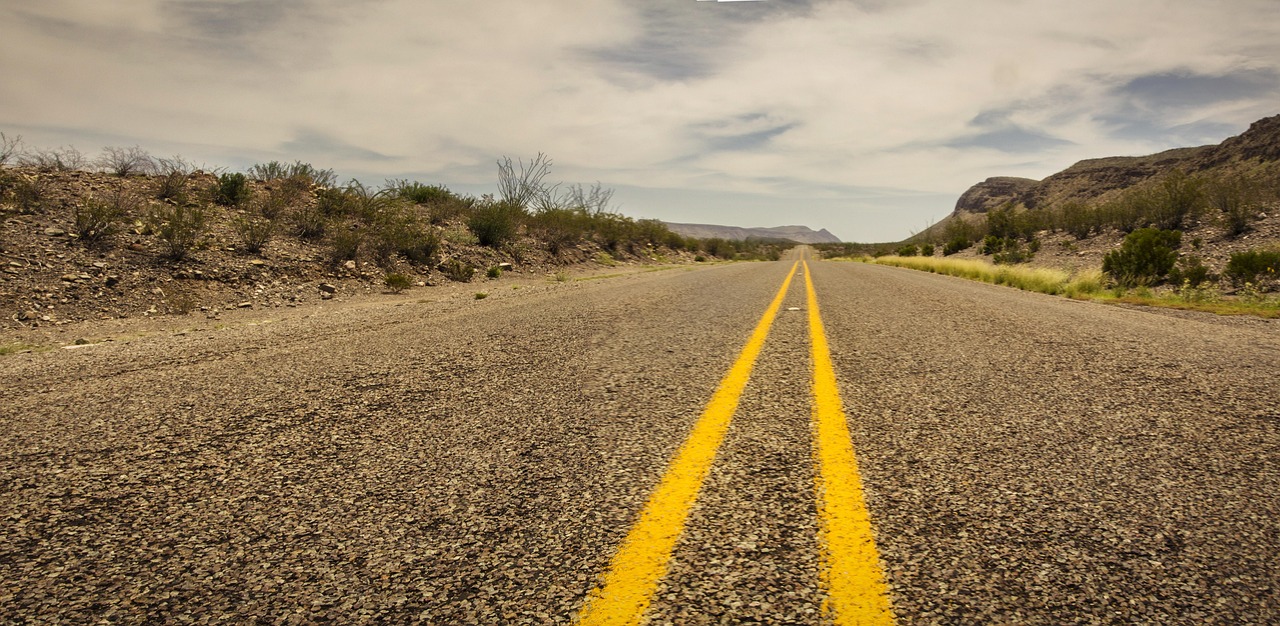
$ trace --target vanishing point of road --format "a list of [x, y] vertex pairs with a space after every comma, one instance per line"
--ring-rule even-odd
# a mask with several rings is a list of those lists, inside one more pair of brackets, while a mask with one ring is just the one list
[[265, 323], [144, 334], [131, 340], [0, 358], [0, 623], [270, 623], [1267, 624], [1280, 622], [1280, 325], [1272, 321], [1099, 305], [882, 266], [820, 261], [802, 247], [787, 261], [698, 267], [494, 290], [490, 298], [412, 296], [318, 308]]

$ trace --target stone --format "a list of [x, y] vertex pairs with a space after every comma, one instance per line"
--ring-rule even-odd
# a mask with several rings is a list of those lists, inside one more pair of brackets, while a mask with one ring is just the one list
[[75, 282], [79, 279], [78, 275], [72, 274], [65, 274], [61, 276], [61, 280], [65, 282]]
[[27, 310], [19, 314], [18, 319], [21, 321], [27, 321], [36, 319], [37, 313], [31, 310]]
[[334, 294], [326, 292], [325, 292], [321, 294], [322, 301], [323, 300], [329, 300], [333, 299], [334, 295]]
[[513, 270], [513, 264], [506, 262], [498, 263], [497, 267], [503, 272], [508, 272]]
[[250, 261], [249, 260], [249, 265], [259, 267], [267, 265], [267, 263], [260, 259], [255, 259]]
[[319, 286], [319, 290], [323, 292], [328, 294], [332, 294], [336, 293], [337, 289], [334, 285], [327, 283], [321, 283]]
[[344, 263], [344, 268], [348, 270], [355, 270], [357, 267], [355, 260], [349, 260]]
[[45, 234], [49, 236], [58, 237], [64, 236], [68, 233], [64, 229], [56, 227], [50, 227], [45, 229]]
[[108, 287], [112, 287], [116, 285], [120, 282], [120, 277], [116, 275], [108, 275], [105, 280], [105, 285]]
[[249, 302], [245, 301], [247, 302], [242, 302], [238, 304], [238, 308], [250, 308], [253, 306], [252, 302]]

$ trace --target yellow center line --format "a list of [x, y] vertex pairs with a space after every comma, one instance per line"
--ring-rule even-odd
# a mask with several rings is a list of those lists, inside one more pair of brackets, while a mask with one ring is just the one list
[[798, 266], [798, 262], [793, 264], [780, 289], [760, 320], [738, 358], [725, 376], [684, 444], [680, 449], [612, 561], [610, 569], [602, 584], [590, 594], [578, 618], [578, 623], [584, 626], [638, 624], [647, 610], [659, 581], [666, 573], [670, 557], [701, 486], [707, 475], [737, 407], [739, 399]]
[[866, 506], [850, 433], [837, 386], [834, 368], [819, 310], [816, 294], [807, 262], [802, 261], [804, 266], [813, 367], [813, 414], [816, 437], [815, 454], [818, 466], [817, 490], [822, 553], [822, 580], [827, 596], [823, 609], [834, 624], [841, 625], [869, 625], [894, 624], [894, 618], [876, 548], [869, 512]]

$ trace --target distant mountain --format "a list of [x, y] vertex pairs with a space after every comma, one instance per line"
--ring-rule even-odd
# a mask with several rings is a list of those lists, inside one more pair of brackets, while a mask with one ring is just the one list
[[781, 239], [805, 244], [828, 243], [840, 243], [840, 239], [824, 229], [815, 231], [806, 226], [794, 225], [765, 228], [748, 228], [716, 225], [673, 223], [667, 222], [666, 224], [670, 230], [684, 237], [707, 238], [717, 238], [731, 240], [762, 239]]

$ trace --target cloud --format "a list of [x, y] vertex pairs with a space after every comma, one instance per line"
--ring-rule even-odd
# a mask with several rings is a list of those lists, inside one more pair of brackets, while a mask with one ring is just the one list
[[1175, 0], [1036, 2], [1029, 0], [731, 2], [584, 0], [536, 3], [519, 0], [285, 0], [271, 3], [228, 0], [140, 0], [109, 5], [88, 0], [49, 0], [1, 5], [0, 55], [7, 59], [6, 89], [0, 92], [0, 128], [55, 144], [122, 136], [124, 144], [176, 150], [199, 160], [300, 159], [375, 181], [403, 172], [460, 188], [492, 185], [494, 158], [549, 153], [557, 163], [552, 177], [570, 182], [598, 180], [619, 187], [618, 199], [635, 211], [659, 212], [678, 203], [692, 222], [726, 218], [720, 202], [673, 202], [672, 193], [644, 194], [643, 189], [675, 190], [695, 199], [756, 197], [751, 206], [776, 208], [791, 221], [810, 207], [842, 236], [919, 228], [917, 216], [953, 205], [925, 206], [992, 175], [1043, 177], [1085, 157], [1148, 153], [1191, 142], [1218, 141], [1279, 110], [1280, 42], [1273, 34], [1280, 8], [1273, 0], [1232, 0], [1231, 6]]

